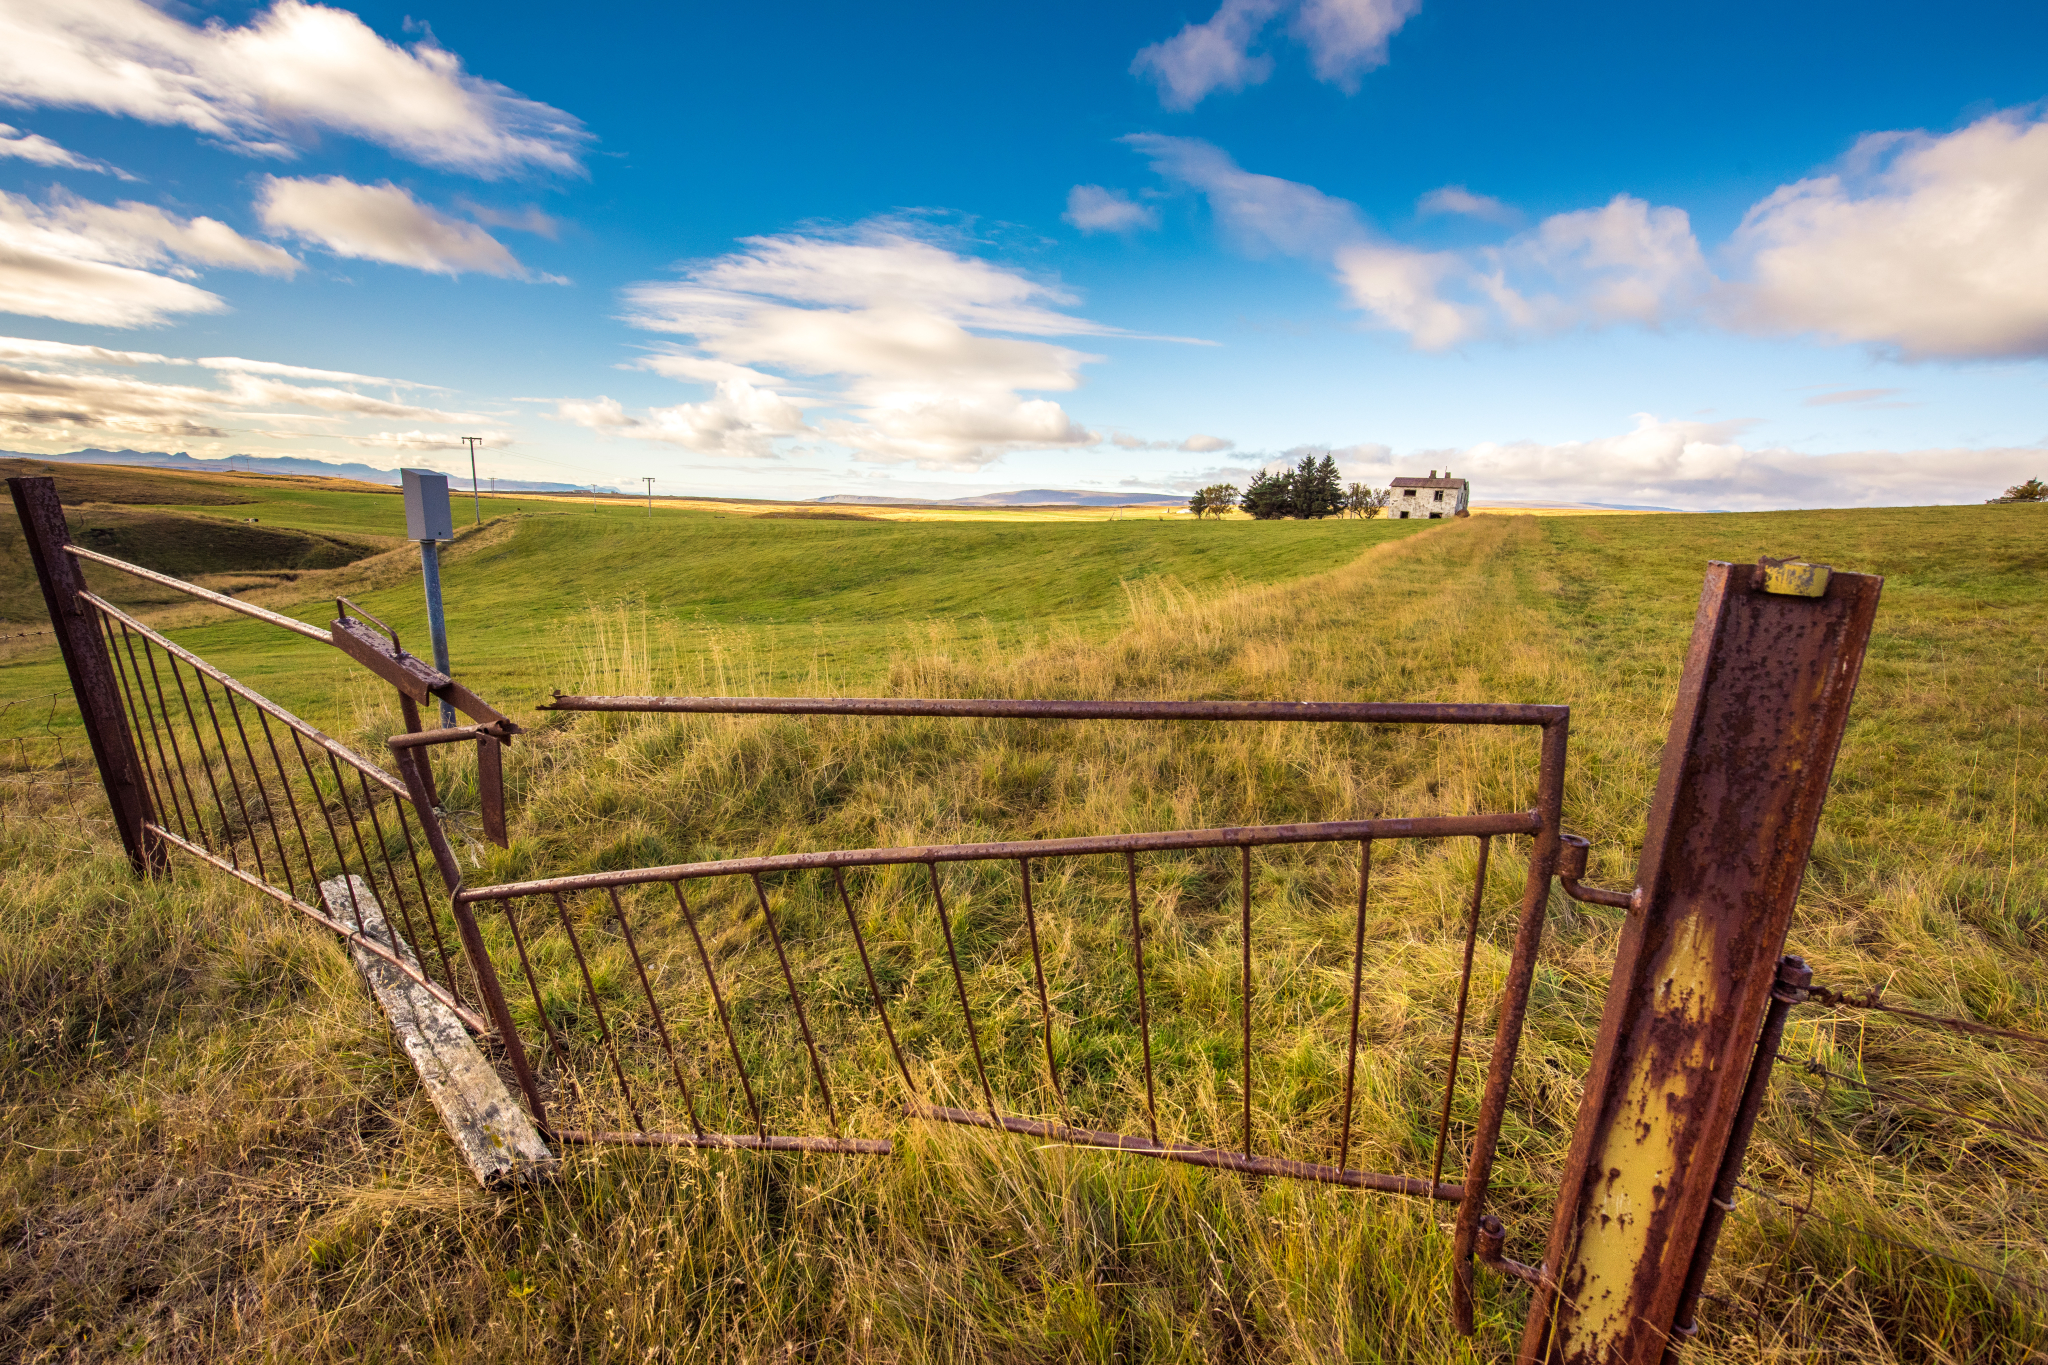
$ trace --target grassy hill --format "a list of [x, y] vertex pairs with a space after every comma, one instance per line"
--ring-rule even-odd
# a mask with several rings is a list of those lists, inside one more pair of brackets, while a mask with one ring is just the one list
[[[0, 1171], [0, 1340], [25, 1357], [719, 1360], [1474, 1359], [1447, 1331], [1447, 1239], [1438, 1211], [1371, 1195], [1219, 1175], [904, 1123], [820, 888], [778, 885], [798, 976], [812, 985], [850, 1128], [896, 1139], [892, 1160], [576, 1152], [559, 1185], [500, 1197], [472, 1190], [351, 966], [330, 938], [189, 865], [153, 886], [129, 880], [80, 744], [18, 722], [1, 733], [0, 1120], [16, 1145]], [[2047, 518], [2027, 507], [1669, 517], [1528, 518], [1401, 524], [864, 524], [536, 507], [463, 540], [449, 555], [457, 655], [514, 714], [552, 683], [574, 690], [886, 690], [912, 694], [1548, 700], [1574, 706], [1567, 822], [1594, 840], [1598, 882], [1628, 883], [1705, 559], [1792, 553], [1889, 576], [1876, 634], [1791, 940], [1829, 983], [2048, 1033]], [[477, 882], [707, 854], [1503, 805], [1533, 780], [1534, 748], [1512, 736], [1169, 727], [586, 716], [542, 726], [510, 751], [513, 848], [465, 847]], [[1695, 1360], [2026, 1361], [2048, 1347], [2036, 1303], [2009, 1281], [1888, 1245], [1881, 1234], [2048, 1283], [2048, 1165], [2034, 1147], [1957, 1114], [2048, 1132], [2048, 1073], [2025, 1050], [1920, 1032], [1880, 1016], [1802, 1008], [1786, 1056], [1917, 1095], [1907, 1104], [1784, 1068], [1750, 1165], [1755, 1182], [1813, 1200], [1811, 1217], [1746, 1198], [1727, 1231]], [[1369, 924], [1359, 1142], [1366, 1164], [1405, 1171], [1424, 1161], [1454, 996], [1469, 848], [1387, 850]], [[1308, 853], [1260, 862], [1259, 1135], [1279, 1148], [1330, 1144], [1349, 966], [1348, 863]], [[1145, 860], [1142, 884], [1168, 1125], [1195, 1137], [1229, 1136], [1235, 936], [1217, 868], [1194, 858]], [[1556, 903], [1504, 1142], [1499, 1198], [1514, 1255], [1537, 1256], [1622, 915]], [[1061, 871], [1042, 893], [1063, 1050], [1091, 1119], [1135, 1125], [1129, 987], [1115, 943], [1120, 867]], [[911, 969], [944, 949], [922, 893], [888, 881], [855, 885], [914, 1054], [935, 1087], [970, 1085], [944, 975]], [[957, 924], [999, 1088], [1034, 1096], [1029, 968], [1009, 890], [995, 880], [955, 883]], [[366, 748], [396, 724], [387, 696], [245, 627], [190, 620], [179, 637]], [[737, 1013], [762, 1031], [763, 1085], [801, 1114], [807, 1087], [767, 951], [737, 902], [704, 907]], [[418, 588], [401, 550], [265, 591], [317, 620], [316, 594], [348, 581], [400, 616]], [[1475, 998], [1483, 1022], [1504, 962], [1520, 853], [1502, 840], [1486, 900]], [[1486, 1279], [1479, 1356], [1509, 1349], [1524, 1295]], [[552, 959], [546, 986], [582, 1039], [571, 962]], [[659, 964], [684, 946], [650, 904], [640, 946]], [[19, 657], [0, 670], [11, 697], [49, 680], [48, 663]]]

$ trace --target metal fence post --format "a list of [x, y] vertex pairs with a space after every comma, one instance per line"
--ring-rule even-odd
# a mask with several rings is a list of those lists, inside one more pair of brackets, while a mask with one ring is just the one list
[[77, 561], [62, 548], [71, 543], [53, 478], [16, 476], [7, 481], [87, 733], [126, 854], [137, 872], [148, 876], [168, 865], [163, 844], [147, 827], [155, 816], [97, 617], [78, 597], [85, 586]]
[[1635, 901], [1626, 921], [1551, 1231], [1544, 1279], [1535, 1290], [1520, 1350], [1521, 1361], [1656, 1365], [1666, 1352], [1732, 1132], [1877, 607], [1881, 578], [1768, 561], [1758, 565], [1710, 565], [1648, 823]]

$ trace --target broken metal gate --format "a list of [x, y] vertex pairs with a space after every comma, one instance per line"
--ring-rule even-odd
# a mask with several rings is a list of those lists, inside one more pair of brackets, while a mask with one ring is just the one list
[[[474, 744], [482, 833], [505, 843], [500, 750], [520, 728], [458, 683], [402, 651], [396, 633], [344, 599], [327, 631], [70, 544], [51, 480], [9, 479], [121, 835], [138, 871], [156, 871], [171, 848], [192, 855], [328, 926], [416, 982], [501, 1052], [534, 1121], [553, 1141], [886, 1155], [887, 1138], [847, 1136], [829, 1078], [834, 1038], [819, 1038], [805, 1001], [825, 985], [793, 970], [775, 901], [837, 905], [912, 1117], [1250, 1174], [1308, 1180], [1454, 1203], [1455, 1325], [1471, 1332], [1473, 1261], [1535, 1285], [1523, 1360], [1657, 1360], [1694, 1301], [1714, 1237], [1701, 1238], [1713, 1192], [1741, 1159], [1737, 1112], [1756, 1085], [1749, 1064], [1874, 614], [1879, 580], [1800, 564], [1711, 565], [1635, 891], [1584, 887], [1586, 844], [1561, 829], [1569, 708], [1544, 705], [615, 697], [556, 696], [545, 710], [592, 712], [1524, 727], [1537, 731], [1540, 759], [1531, 808], [1469, 814], [752, 856], [467, 887], [427, 755], [440, 744]], [[1476, 845], [1455, 1014], [1427, 1174], [1365, 1171], [1350, 1166], [1365, 935], [1376, 843], [1467, 839]], [[1253, 1130], [1253, 1013], [1261, 960], [1253, 930], [1254, 852], [1291, 846], [1356, 847], [1347, 1039], [1336, 1152], [1260, 1152]], [[1504, 1255], [1505, 1229], [1484, 1211], [1554, 876], [1574, 898], [1630, 912], [1545, 1264], [1529, 1267]], [[1192, 1140], [1161, 1114], [1139, 887], [1141, 856], [1237, 854], [1237, 1129]], [[1142, 1066], [1144, 1133], [1096, 1129], [1075, 1114], [1061, 1072], [1033, 887], [1051, 863], [1092, 858], [1121, 862]], [[408, 731], [389, 740], [402, 782], [87, 588], [77, 562], [91, 561], [338, 648], [397, 689]], [[907, 896], [920, 880], [938, 926], [979, 1104], [943, 1104], [907, 1057], [857, 904]], [[1049, 1107], [1000, 1093], [984, 1054], [990, 1023], [971, 1004], [942, 868], [1010, 907], [1028, 939]], [[1529, 839], [1527, 871], [1481, 1096], [1457, 1181], [1445, 1178], [1489, 850], [1501, 835]], [[757, 908], [814, 1086], [775, 1109], [752, 1036], [777, 1022], [735, 1006], [728, 947], [752, 936]], [[397, 908], [391, 942], [314, 889], [339, 876]], [[417, 707], [446, 699], [475, 724], [423, 730]], [[653, 917], [683, 932], [642, 950]], [[423, 850], [444, 884], [429, 891]], [[553, 1065], [536, 1067], [528, 1035]]]

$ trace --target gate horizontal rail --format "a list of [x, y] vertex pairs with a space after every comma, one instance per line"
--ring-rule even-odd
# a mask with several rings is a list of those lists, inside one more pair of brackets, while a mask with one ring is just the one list
[[464, 889], [456, 897], [466, 903], [538, 895], [725, 876], [837, 868], [1012, 860], [1027, 858], [1252, 847], [1368, 840], [1538, 834], [1544, 825], [1536, 811], [1464, 816], [1404, 818], [1222, 828], [1000, 842], [876, 848], [758, 856], [568, 876]]
[[1272, 721], [1503, 726], [1548, 726], [1568, 722], [1569, 706], [1547, 704], [1115, 700], [703, 697], [681, 696], [590, 696], [556, 693], [540, 710], [645, 713], [828, 715], [962, 718]]

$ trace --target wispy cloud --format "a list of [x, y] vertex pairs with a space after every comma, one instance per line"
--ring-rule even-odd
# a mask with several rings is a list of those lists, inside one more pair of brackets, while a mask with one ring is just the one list
[[1080, 184], [1070, 190], [1063, 220], [1086, 233], [1107, 232], [1125, 233], [1158, 227], [1158, 214], [1152, 207], [1134, 202], [1125, 192], [1090, 184]]
[[1272, 74], [1272, 57], [1251, 50], [1271, 23], [1291, 13], [1288, 33], [1309, 52], [1316, 78], [1354, 93], [1364, 73], [1387, 63], [1389, 38], [1420, 8], [1420, 0], [1225, 0], [1208, 20], [1186, 25], [1176, 35], [1140, 50], [1131, 71], [1156, 82], [1163, 106], [1187, 111], [1215, 91], [1235, 91], [1264, 82]]
[[[746, 239], [740, 251], [697, 264], [676, 280], [635, 285], [626, 291], [627, 317], [636, 327], [690, 337], [689, 345], [639, 362], [649, 368], [718, 385], [707, 401], [632, 416], [610, 398], [564, 401], [558, 414], [592, 429], [671, 442], [703, 453], [760, 456], [784, 436], [812, 432], [871, 461], [914, 463], [927, 468], [976, 468], [1014, 450], [1089, 445], [1100, 439], [1052, 399], [1028, 395], [1073, 390], [1091, 356], [1042, 337], [1130, 335], [1067, 311], [1077, 299], [1059, 286], [958, 250], [901, 222], [881, 220], [838, 233], [804, 233]], [[808, 390], [802, 406], [825, 408], [829, 415], [808, 418], [791, 395]]]
[[[359, 391], [354, 385], [420, 389], [426, 386], [332, 370], [231, 357], [185, 358], [23, 338], [0, 337], [0, 434], [39, 449], [93, 433], [185, 439], [220, 438], [256, 419], [319, 425], [372, 419], [461, 424], [497, 437], [496, 424], [480, 414], [445, 410]], [[211, 386], [164, 382], [108, 372], [146, 366], [195, 367], [219, 377]], [[454, 439], [417, 431], [400, 434], [409, 439]], [[328, 380], [317, 384], [287, 383], [288, 378]], [[378, 443], [371, 435], [356, 439]]]
[[1816, 407], [1845, 405], [1892, 408], [1912, 406], [1911, 404], [1887, 401], [1900, 393], [1900, 389], [1888, 387], [1838, 390], [1815, 394], [1801, 401], [1803, 406]]
[[22, 0], [0, 14], [0, 97], [17, 106], [87, 108], [161, 125], [183, 125], [250, 154], [290, 157], [307, 133], [324, 129], [364, 139], [421, 164], [492, 178], [528, 169], [578, 174], [587, 133], [576, 118], [464, 71], [461, 59], [427, 37], [407, 48], [387, 41], [347, 10], [283, 0], [241, 25], [191, 24], [140, 0]]
[[0, 311], [121, 328], [152, 325], [178, 313], [215, 313], [227, 308], [219, 297], [189, 282], [199, 265], [290, 276], [301, 264], [281, 248], [245, 238], [220, 221], [203, 217], [186, 219], [142, 203], [98, 204], [57, 188], [44, 205], [0, 190]]
[[419, 201], [409, 191], [386, 182], [366, 186], [338, 176], [314, 178], [265, 177], [256, 206], [264, 225], [274, 233], [287, 234], [343, 257], [367, 260], [452, 276], [467, 272], [522, 279], [533, 277], [508, 249], [478, 226], [451, 217]]
[[1122, 140], [1149, 159], [1154, 171], [1169, 180], [1202, 192], [1224, 237], [1238, 250], [1255, 257], [1276, 254], [1326, 259], [1340, 246], [1366, 237], [1365, 221], [1357, 206], [1303, 183], [1244, 170], [1224, 150], [1199, 139], [1133, 133]]
[[[1380, 325], [1405, 334], [1418, 350], [1619, 325], [1697, 325], [1758, 334], [1813, 335], [1917, 359], [2024, 358], [2048, 354], [2048, 117], [2008, 112], [1985, 117], [1951, 134], [1885, 133], [1864, 138], [1839, 171], [1784, 186], [1752, 207], [1712, 267], [1685, 211], [1620, 193], [1603, 206], [1558, 213], [1495, 244], [1452, 250], [1415, 248], [1371, 228], [1354, 205], [1307, 185], [1244, 171], [1223, 151], [1199, 140], [1140, 134], [1127, 139], [1162, 176], [1205, 193], [1225, 238], [1248, 255], [1281, 253], [1329, 263], [1348, 300]], [[1425, 195], [1418, 210], [1507, 219], [1498, 202], [1451, 185]]]
[[1423, 194], [1417, 201], [1417, 214], [1421, 217], [1446, 216], [1463, 216], [1496, 223], [1513, 223], [1519, 221], [1521, 213], [1497, 198], [1473, 192], [1463, 185], [1447, 185]]
[[82, 170], [112, 175], [120, 179], [132, 181], [137, 177], [107, 163], [74, 153], [47, 138], [0, 122], [0, 157], [22, 160], [47, 167]]

